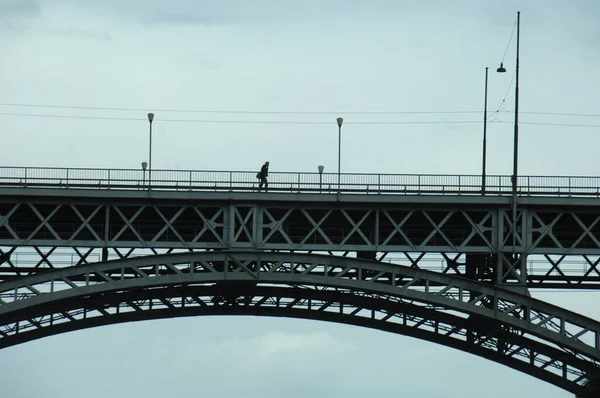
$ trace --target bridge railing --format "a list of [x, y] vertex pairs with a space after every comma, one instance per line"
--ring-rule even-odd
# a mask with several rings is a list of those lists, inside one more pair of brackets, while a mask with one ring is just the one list
[[[248, 171], [159, 170], [145, 171], [138, 169], [47, 168], [43, 167], [0, 167], [0, 186], [37, 187], [82, 189], [175, 190], [208, 191], [257, 191], [259, 181], [256, 177], [256, 172]], [[386, 174], [350, 173], [341, 173], [339, 183], [337, 173], [299, 172], [269, 172], [269, 192], [287, 192], [344, 193], [395, 194], [482, 195], [482, 175]], [[558, 176], [519, 176], [518, 181], [518, 195], [543, 196], [600, 196], [600, 177]], [[503, 175], [488, 175], [486, 179], [485, 192], [491, 195], [507, 195], [512, 193], [511, 177]]]

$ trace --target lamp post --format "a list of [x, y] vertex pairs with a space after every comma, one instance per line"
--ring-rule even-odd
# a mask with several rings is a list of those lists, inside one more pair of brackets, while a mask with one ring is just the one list
[[483, 143], [482, 166], [482, 195], [485, 195], [486, 181], [486, 158], [487, 136], [487, 110], [488, 88], [488, 66], [485, 69], [485, 88], [484, 109], [484, 113], [483, 136]]
[[319, 165], [318, 167], [319, 175], [319, 191], [321, 194], [322, 186], [322, 175], [324, 170], [324, 166], [323, 165]]
[[[517, 39], [516, 62], [515, 92], [515, 101], [514, 124], [513, 153], [513, 174], [511, 179], [513, 196], [516, 196], [518, 171], [518, 118], [519, 96], [519, 64], [520, 18], [520, 12], [517, 12]], [[505, 73], [506, 71], [502, 62], [500, 66], [496, 71], [500, 73]]]
[[341, 178], [340, 180], [341, 166], [341, 130], [343, 122], [343, 118], [338, 116], [337, 120], [338, 130], [338, 195], [340, 192], [340, 184]]
[[152, 113], [148, 113], [147, 115], [149, 123], [149, 160], [148, 164], [149, 176], [148, 182], [149, 180], [149, 190], [150, 188], [152, 179], [151, 178], [151, 174], [152, 168], [151, 164], [152, 158], [152, 123], [154, 118], [154, 114]]
[[[517, 12], [517, 36], [516, 40], [517, 44], [516, 48], [515, 97], [514, 126], [513, 149], [513, 173], [511, 178], [512, 186], [512, 203], [513, 243], [513, 255], [516, 255], [517, 213], [517, 191], [518, 169], [518, 129], [519, 85], [519, 60], [520, 38], [520, 12]], [[502, 62], [497, 70], [500, 73], [505, 73], [506, 71]]]
[[148, 164], [146, 161], [143, 161], [141, 164], [141, 165], [143, 172], [143, 188], [145, 185], [145, 174]]

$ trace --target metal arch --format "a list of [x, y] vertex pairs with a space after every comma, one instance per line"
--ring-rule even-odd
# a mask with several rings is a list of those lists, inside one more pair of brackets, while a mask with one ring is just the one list
[[[342, 257], [302, 254], [251, 252], [197, 252], [133, 258], [59, 269], [0, 283], [0, 348], [65, 331], [135, 319], [178, 316], [178, 312], [195, 311], [221, 313], [240, 307], [252, 307], [249, 313], [324, 319], [335, 313], [339, 321], [390, 330], [402, 325], [405, 334], [438, 342], [489, 358], [548, 381], [571, 391], [579, 389], [588, 374], [596, 372], [600, 362], [600, 323], [588, 318], [522, 295], [464, 279], [417, 269]], [[268, 289], [283, 289], [290, 292], [273, 294]], [[307, 315], [307, 310], [329, 315]]]
[[[74, 321], [56, 324], [51, 328], [41, 328], [17, 337], [18, 343], [56, 334], [104, 325], [142, 320], [204, 315], [253, 315], [310, 319], [367, 327], [417, 338], [462, 350], [505, 365], [538, 378], [575, 393], [584, 391], [580, 384], [584, 380], [580, 373], [575, 381], [547, 369], [558, 370], [568, 367], [572, 369], [586, 369], [589, 364], [560, 351], [526, 339], [518, 335], [497, 330], [489, 330], [486, 335], [467, 337], [470, 333], [468, 320], [452, 315], [437, 316], [432, 310], [427, 311], [413, 305], [394, 302], [381, 297], [359, 296], [343, 292], [262, 286], [248, 290], [240, 289], [242, 294], [226, 305], [228, 298], [214, 285], [208, 286], [181, 287], [171, 290], [129, 292], [123, 295], [114, 295], [110, 297], [90, 297], [88, 301], [80, 304], [117, 312], [112, 314], [94, 317], [81, 317]], [[181, 298], [179, 303], [171, 301], [168, 308], [149, 309], [149, 305], [139, 306], [140, 310], [118, 313], [119, 306], [152, 298], [166, 300], [169, 296]], [[251, 302], [245, 298], [249, 294], [256, 298]]]

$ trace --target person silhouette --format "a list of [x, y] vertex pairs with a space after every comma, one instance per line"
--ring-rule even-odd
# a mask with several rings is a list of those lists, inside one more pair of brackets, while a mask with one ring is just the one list
[[264, 184], [265, 189], [265, 192], [269, 191], [268, 190], [268, 181], [267, 179], [268, 175], [269, 161], [266, 161], [261, 168], [259, 175], [260, 180], [258, 190], [260, 192]]

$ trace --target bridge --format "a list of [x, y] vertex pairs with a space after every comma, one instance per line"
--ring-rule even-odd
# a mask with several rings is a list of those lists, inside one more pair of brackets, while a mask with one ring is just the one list
[[530, 289], [596, 289], [600, 287], [600, 177], [519, 176], [517, 197], [513, 197], [510, 176], [487, 176], [484, 191], [481, 176], [435, 175], [341, 174], [313, 173], [270, 173], [268, 192], [257, 192], [256, 172], [153, 170], [151, 176], [140, 170], [117, 170], [2, 167], [0, 177], [0, 348], [68, 331], [134, 320], [217, 314], [246, 314], [327, 320], [395, 332], [463, 350], [503, 364], [582, 396], [590, 392], [586, 385], [598, 381], [600, 361], [600, 322], [530, 297]]

